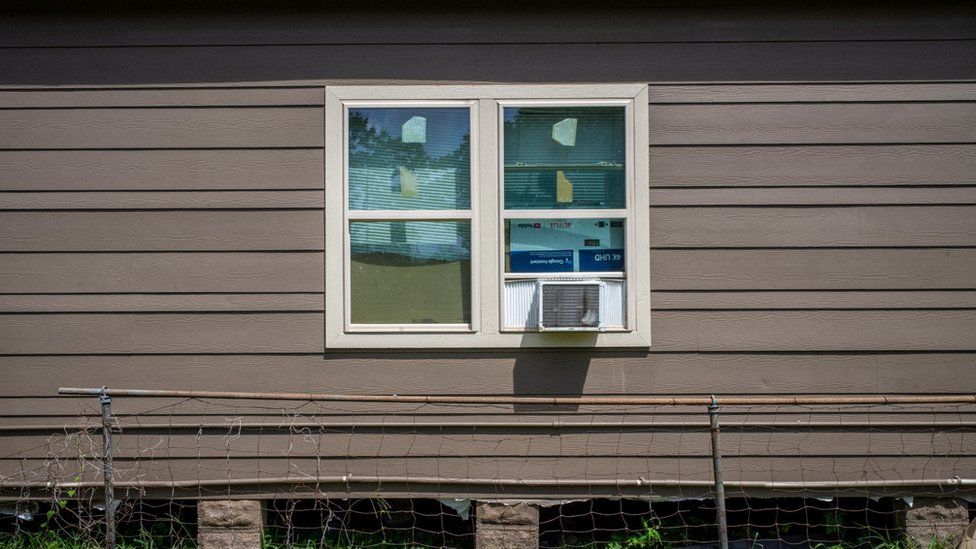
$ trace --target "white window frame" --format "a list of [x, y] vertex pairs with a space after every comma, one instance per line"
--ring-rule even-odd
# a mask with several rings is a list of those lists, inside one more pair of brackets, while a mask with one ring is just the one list
[[[325, 349], [510, 348], [570, 347], [583, 348], [647, 348], [651, 345], [649, 240], [648, 107], [647, 84], [600, 84], [586, 85], [326, 86], [325, 112]], [[627, 117], [626, 186], [626, 210], [510, 210], [505, 215], [537, 218], [622, 217], [627, 218], [625, 238], [627, 328], [621, 331], [558, 333], [505, 330], [502, 294], [504, 281], [503, 208], [502, 108], [525, 105], [579, 106], [624, 105]], [[347, 211], [346, 172], [347, 137], [346, 116], [347, 107], [421, 107], [472, 105], [471, 144], [471, 325], [356, 325], [349, 323], [349, 254], [348, 221], [364, 219], [386, 220], [405, 215], [418, 220], [416, 210], [408, 214], [386, 211]], [[460, 211], [424, 211], [423, 219], [464, 219]]]
[[[343, 159], [344, 165], [342, 177], [343, 252], [342, 261], [345, 266], [351, 256], [351, 240], [348, 228], [353, 221], [466, 221], [470, 222], [471, 244], [470, 254], [471, 274], [470, 288], [471, 294], [471, 322], [466, 324], [353, 324], [347, 314], [343, 314], [343, 328], [346, 333], [375, 333], [428, 332], [442, 333], [453, 332], [477, 332], [480, 328], [479, 272], [475, 265], [480, 265], [479, 249], [475, 244], [478, 227], [479, 216], [474, 213], [478, 211], [478, 173], [477, 168], [480, 164], [478, 153], [478, 114], [476, 101], [426, 100], [413, 100], [399, 101], [382, 100], [378, 101], [343, 101]], [[345, 163], [349, 153], [347, 123], [349, 109], [362, 108], [439, 108], [469, 108], [470, 148], [470, 202], [468, 210], [349, 210], [348, 174]], [[343, 267], [343, 311], [351, 311], [351, 269]]]

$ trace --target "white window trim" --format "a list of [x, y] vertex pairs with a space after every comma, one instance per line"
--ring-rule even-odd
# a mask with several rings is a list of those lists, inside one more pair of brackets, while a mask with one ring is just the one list
[[[325, 349], [522, 348], [570, 347], [583, 348], [645, 348], [651, 345], [650, 308], [648, 134], [647, 84], [601, 84], [593, 85], [328, 86], [325, 92]], [[501, 289], [505, 278], [501, 244], [502, 210], [500, 131], [502, 105], [573, 105], [626, 105], [628, 118], [627, 137], [628, 202], [625, 210], [574, 210], [573, 217], [589, 215], [608, 217], [624, 212], [630, 221], [626, 226], [627, 330], [609, 332], [550, 333], [503, 331]], [[365, 327], [347, 324], [347, 221], [351, 219], [390, 219], [403, 214], [392, 212], [346, 212], [345, 183], [346, 106], [429, 106], [473, 102], [472, 131], [472, 181], [470, 217], [472, 221], [472, 325], [389, 325]], [[567, 210], [525, 210], [508, 213], [510, 217], [566, 217]], [[432, 218], [464, 219], [468, 211], [427, 211]]]

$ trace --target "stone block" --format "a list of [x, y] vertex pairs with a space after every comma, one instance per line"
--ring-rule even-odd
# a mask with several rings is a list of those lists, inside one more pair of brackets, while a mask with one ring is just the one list
[[263, 528], [263, 512], [261, 502], [253, 500], [221, 500], [217, 501], [200, 501], [198, 505], [198, 524], [202, 527], [227, 528]]
[[527, 527], [491, 525], [486, 527], [482, 526], [476, 527], [476, 547], [480, 549], [516, 549], [537, 548], [539, 543], [539, 536], [538, 527]]
[[218, 501], [199, 501], [198, 506], [198, 549], [261, 549], [263, 536], [264, 519], [262, 502], [253, 500], [222, 500]]
[[478, 501], [476, 509], [476, 524], [475, 529], [476, 547], [480, 549], [537, 548], [539, 543], [539, 511], [536, 505], [524, 502], [513, 502], [509, 503]]
[[478, 501], [477, 506], [477, 522], [488, 524], [521, 525], [533, 525], [538, 526], [539, 520], [538, 506], [527, 503], [503, 503]]
[[913, 506], [904, 510], [901, 519], [906, 535], [921, 547], [927, 547], [934, 541], [954, 546], [963, 540], [965, 531], [969, 524], [968, 504], [964, 500], [952, 498], [917, 497], [913, 501]]
[[261, 549], [262, 545], [262, 531], [254, 529], [241, 530], [231, 529], [225, 529], [223, 530], [200, 530], [198, 534], [198, 545], [199, 549]]

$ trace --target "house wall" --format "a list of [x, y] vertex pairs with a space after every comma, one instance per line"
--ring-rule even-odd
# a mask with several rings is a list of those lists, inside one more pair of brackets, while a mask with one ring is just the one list
[[[976, 392], [976, 41], [976, 10], [959, 6], [755, 7], [536, 12], [149, 13], [20, 13], [0, 19], [0, 382], [0, 495], [22, 497], [12, 483], [74, 477], [79, 460], [98, 448], [86, 437], [64, 437], [64, 426], [98, 416], [97, 399], [55, 397], [58, 386], [396, 394], [770, 395]], [[492, 351], [326, 352], [323, 341], [323, 85], [350, 83], [649, 81], [653, 347], [648, 351]], [[113, 406], [127, 426], [116, 450], [121, 479], [184, 480], [350, 474], [474, 478], [710, 480], [705, 429], [475, 428], [471, 422], [552, 420], [704, 422], [704, 409], [466, 407], [118, 399]], [[961, 426], [941, 435], [861, 424], [829, 430], [730, 431], [724, 434], [726, 480], [799, 480], [941, 478], [976, 476], [976, 435]], [[725, 409], [722, 421], [972, 422], [976, 410], [927, 408]], [[648, 493], [645, 488], [531, 487], [384, 485], [385, 494], [558, 495]], [[330, 429], [227, 430], [236, 419], [246, 422], [332, 422]], [[193, 496], [290, 492], [289, 483], [189, 490]], [[447, 429], [366, 428], [352, 431], [340, 424], [394, 421], [454, 422]], [[376, 493], [377, 486], [327, 482], [317, 488], [329, 494]], [[174, 425], [162, 431], [133, 424]]]

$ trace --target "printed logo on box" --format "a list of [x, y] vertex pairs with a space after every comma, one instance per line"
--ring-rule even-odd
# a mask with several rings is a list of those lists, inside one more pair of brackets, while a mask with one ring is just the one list
[[536, 250], [534, 251], [510, 251], [510, 272], [574, 272], [573, 250]]
[[624, 271], [624, 249], [604, 249], [592, 250], [580, 249], [579, 253], [580, 272], [599, 272]]

